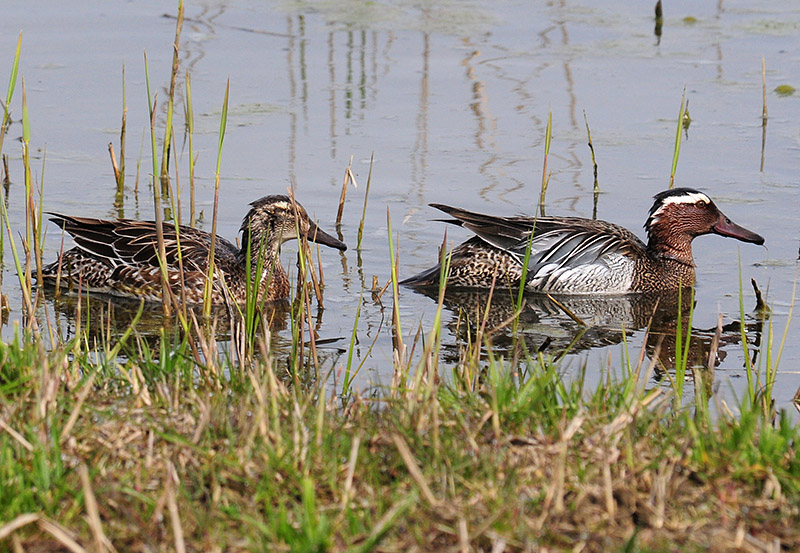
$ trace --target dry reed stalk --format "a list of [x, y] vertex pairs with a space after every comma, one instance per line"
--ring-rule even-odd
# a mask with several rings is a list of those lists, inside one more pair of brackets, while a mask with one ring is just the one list
[[554, 488], [553, 492], [554, 498], [554, 502], [553, 509], [554, 513], [559, 514], [564, 511], [564, 493], [566, 473], [566, 467], [568, 444], [567, 440], [562, 440], [559, 444], [559, 450], [556, 462]]
[[251, 382], [258, 406], [256, 413], [256, 426], [258, 429], [258, 434], [263, 438], [267, 438], [269, 429], [266, 416], [267, 412], [266, 389], [266, 385], [260, 381], [254, 367], [250, 366], [246, 368], [247, 375]]
[[[494, 273], [487, 297], [483, 316], [481, 319], [475, 338], [475, 349], [474, 354], [475, 358], [479, 358], [481, 348], [482, 350], [485, 329], [490, 313], [492, 301], [496, 286], [497, 272]], [[443, 241], [442, 248], [443, 250], [446, 244]], [[446, 232], [444, 240], [446, 241]]]
[[308, 325], [309, 333], [309, 339], [311, 358], [315, 371], [319, 371], [319, 364], [316, 346], [316, 331], [313, 326], [310, 305], [310, 298], [307, 289], [305, 287], [303, 296], [304, 300], [304, 309]]
[[323, 267], [321, 257], [321, 249], [318, 243], [316, 245], [317, 263], [318, 273], [319, 277], [318, 284], [320, 288], [324, 288], [324, 278]]
[[596, 160], [590, 129], [588, 123], [588, 119], [585, 110], [583, 111], [588, 141], [588, 146], [590, 150], [593, 168], [593, 212], [592, 219], [597, 219], [597, 209], [600, 191], [598, 179], [598, 166]]
[[69, 417], [61, 432], [59, 439], [60, 444], [64, 444], [76, 422], [80, 414], [81, 409], [88, 395], [92, 388], [97, 373], [93, 372], [89, 376], [79, 392], [77, 398], [77, 400]]
[[550, 294], [548, 292], [547, 298], [551, 301], [580, 326], [583, 327], [589, 326], [587, 324], [568, 308]]
[[348, 183], [352, 181], [354, 185], [357, 189], [357, 185], [351, 169], [353, 159], [353, 155], [351, 155], [348, 165], [345, 170], [343, 185], [340, 197], [336, 220], [336, 226], [339, 227], [341, 223], [346, 196]]
[[29, 452], [33, 452], [34, 448], [32, 444], [18, 432], [10, 426], [0, 417], [0, 429], [4, 430], [16, 441], [24, 448]]
[[348, 505], [353, 482], [361, 439], [361, 434], [356, 434], [351, 443], [351, 449], [348, 462], [344, 488], [343, 487], [341, 506], [342, 513], [343, 515]]
[[372, 294], [372, 298], [375, 303], [378, 303], [382, 301], [382, 296], [386, 291], [392, 284], [392, 279], [387, 280], [386, 284], [382, 287], [378, 289], [378, 277], [375, 275], [373, 275], [373, 285], [371, 290]]
[[762, 139], [761, 150], [760, 171], [764, 172], [765, 153], [766, 131], [768, 117], [767, 108], [766, 78], [765, 71], [765, 59], [762, 55], [762, 96], [763, 100], [762, 115]]
[[144, 404], [145, 406], [150, 407], [154, 404], [154, 402], [149, 389], [146, 383], [147, 382], [141, 368], [138, 364], [132, 366], [132, 372], [133, 380], [136, 384], [138, 391], [134, 397], [136, 397], [136, 401]]
[[146, 131], [143, 130], [143, 134], [142, 141], [140, 147], [140, 154], [136, 166], [136, 170], [134, 186], [134, 194], [138, 206], [138, 200], [139, 184], [141, 169], [141, 164], [143, 152], [145, 135]]
[[68, 530], [54, 521], [46, 518], [39, 518], [37, 522], [40, 529], [49, 534], [64, 547], [73, 553], [87, 553], [86, 549], [76, 542]]
[[96, 498], [92, 488], [87, 466], [82, 462], [79, 467], [79, 471], [84, 497], [84, 502], [88, 519], [88, 523], [95, 542], [95, 549], [97, 553], [103, 553], [107, 551], [117, 551], [110, 542], [103, 530]]
[[32, 523], [40, 521], [41, 516], [38, 514], [26, 513], [18, 516], [4, 525], [0, 527], [0, 540], [3, 540], [11, 536], [18, 530]]
[[666, 497], [668, 476], [667, 474], [669, 461], [663, 460], [659, 466], [653, 479], [650, 497], [650, 505], [652, 512], [650, 520], [648, 521], [650, 525], [657, 529], [663, 528], [666, 518]]
[[167, 471], [165, 481], [167, 505], [170, 517], [175, 545], [175, 550], [179, 553], [186, 553], [186, 549], [182, 525], [175, 495], [174, 487], [178, 482], [178, 475], [172, 462], [168, 460], [166, 469]]
[[471, 551], [469, 543], [470, 542], [469, 538], [468, 525], [466, 519], [462, 517], [459, 517], [457, 527], [459, 543], [459, 549], [460, 553], [468, 553]]
[[114, 144], [110, 142], [108, 144], [108, 153], [111, 157], [111, 168], [114, 172], [114, 179], [117, 184], [117, 195], [116, 202], [119, 208], [122, 204], [122, 186], [120, 183], [122, 178], [122, 174], [119, 169], [119, 165], [117, 163], [117, 157], [114, 153]]
[[614, 519], [616, 512], [616, 505], [613, 494], [613, 483], [611, 469], [612, 460], [610, 454], [603, 464], [602, 471], [604, 494], [605, 507], [608, 514], [609, 518]]
[[374, 151], [372, 151], [370, 159], [370, 163], [366, 187], [361, 220], [359, 224], [357, 239], [357, 250], [361, 251], [361, 245], [363, 234], [363, 230], [366, 216], [367, 206], [371, 183], [372, 173], [374, 162]]
[[423, 496], [431, 507], [435, 509], [440, 506], [440, 502], [436, 498], [432, 492], [419, 467], [411, 452], [410, 448], [404, 438], [400, 435], [395, 433], [391, 437], [396, 446], [398, 451], [410, 474], [420, 488]]
[[[314, 290], [316, 299], [319, 305], [323, 306], [323, 298], [320, 283], [318, 279], [313, 258], [313, 252], [307, 239], [303, 237], [301, 247], [306, 257], [307, 272], [311, 278], [312, 286]], [[321, 271], [321, 261], [319, 265]], [[318, 245], [317, 248], [319, 250]]]
[[722, 331], [723, 321], [723, 317], [722, 313], [718, 313], [718, 321], [714, 336], [713, 336], [707, 360], [707, 367], [711, 374], [712, 378], [713, 378], [714, 371], [716, 364], [717, 353], [719, 346]]
[[765, 59], [762, 55], [762, 66], [761, 70], [762, 78], [762, 97], [763, 101], [762, 116], [762, 120], [765, 124], [768, 117], [767, 106], [766, 82], [765, 69]]
[[120, 177], [121, 173], [119, 168], [114, 150], [113, 143], [109, 141], [108, 148], [111, 160], [113, 172], [118, 186], [119, 188]]

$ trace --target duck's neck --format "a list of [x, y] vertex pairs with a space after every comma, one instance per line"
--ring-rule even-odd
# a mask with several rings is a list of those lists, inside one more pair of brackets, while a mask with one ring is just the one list
[[653, 256], [664, 261], [669, 261], [689, 267], [694, 268], [694, 264], [691, 245], [693, 237], [685, 233], [678, 233], [670, 232], [669, 228], [657, 224], [652, 226], [648, 230], [648, 238], [647, 251]]
[[279, 240], [271, 240], [255, 231], [251, 237], [247, 237], [248, 233], [243, 233], [243, 243], [240, 252], [242, 267], [246, 267], [248, 252], [250, 257], [250, 282], [259, 282], [258, 296], [259, 302], [263, 299], [271, 300], [280, 297], [287, 297], [289, 290], [289, 284], [288, 277], [280, 261], [280, 249], [281, 244]]

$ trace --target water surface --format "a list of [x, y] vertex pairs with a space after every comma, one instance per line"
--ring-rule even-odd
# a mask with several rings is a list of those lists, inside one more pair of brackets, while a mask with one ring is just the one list
[[[740, 269], [746, 311], [755, 303], [749, 280], [755, 278], [773, 309], [774, 349], [786, 327], [798, 259], [798, 97], [773, 93], [778, 84], [798, 85], [800, 2], [738, 1], [667, 7], [661, 37], [654, 35], [653, 5], [615, 1], [553, 2], [253, 2], [188, 3], [180, 50], [181, 74], [191, 73], [195, 116], [200, 226], [209, 229], [220, 112], [226, 81], [230, 78], [230, 111], [223, 152], [219, 234], [233, 240], [250, 200], [294, 186], [298, 199], [327, 231], [333, 226], [344, 171], [351, 157], [359, 188], [349, 190], [341, 231], [350, 251], [323, 251], [326, 285], [318, 326], [321, 339], [343, 338], [329, 347], [329, 363], [341, 368], [361, 292], [389, 278], [387, 207], [391, 216], [403, 277], [433, 265], [445, 230], [429, 202], [446, 203], [494, 214], [533, 214], [537, 211], [548, 112], [552, 111], [553, 126], [546, 211], [550, 215], [593, 216], [593, 167], [587, 141], [588, 121], [598, 166], [599, 196], [595, 215], [643, 234], [642, 226], [654, 194], [668, 186], [681, 96], [685, 89], [692, 121], [683, 139], [675, 185], [704, 189], [734, 221], [765, 236], [765, 248], [710, 235], [694, 242], [697, 273], [695, 328], [714, 329], [720, 312], [726, 325], [739, 319]], [[92, 216], [152, 218], [148, 122], [143, 54], [146, 50], [152, 81], [159, 94], [159, 129], [163, 124], [177, 8], [155, 1], [19, 5], [7, 6], [2, 21], [0, 75], [9, 75], [18, 32], [23, 29], [22, 64], [31, 116], [35, 179], [44, 181], [44, 209]], [[390, 381], [392, 350], [389, 322], [390, 296], [376, 305], [365, 292], [358, 330], [357, 361], [366, 360], [357, 383], [361, 388]], [[597, 375], [623, 358], [622, 332], [597, 323], [597, 338], [562, 361], [565, 372], [585, 365]], [[20, 88], [4, 152], [10, 156], [11, 184], [5, 192], [13, 228], [23, 228], [24, 187], [20, 159]], [[127, 181], [123, 204], [117, 206], [107, 143], [119, 150], [123, 65], [128, 108]], [[778, 405], [786, 408], [799, 385], [800, 332], [790, 327], [776, 387]], [[745, 372], [740, 342], [722, 343], [716, 385], [726, 393], [742, 394]], [[558, 315], [541, 310], [528, 328], [533, 344], [570, 342], [578, 328]], [[420, 324], [429, 329], [436, 302], [412, 290], [401, 290], [401, 321], [409, 340]], [[11, 296], [12, 319], [19, 318], [21, 302], [6, 240], [2, 290]], [[354, 249], [371, 154], [375, 157], [362, 251]], [[178, 174], [185, 186], [188, 164], [182, 125], [183, 83], [178, 91]], [[457, 308], [452, 303], [445, 314], [446, 350], [458, 349]], [[762, 138], [762, 56], [766, 63], [768, 123]], [[627, 349], [638, 354], [645, 332], [628, 328]], [[56, 255], [61, 237], [52, 227], [45, 242], [47, 257]], [[466, 232], [450, 228], [450, 242], [467, 239]], [[751, 329], [751, 340], [765, 346], [768, 338]], [[284, 251], [284, 264], [294, 266], [291, 246]], [[185, 214], [189, 195], [181, 194]]]

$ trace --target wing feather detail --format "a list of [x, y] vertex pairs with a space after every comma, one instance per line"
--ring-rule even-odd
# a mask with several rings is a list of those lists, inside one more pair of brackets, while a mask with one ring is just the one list
[[633, 259], [645, 251], [646, 247], [641, 240], [625, 228], [606, 222], [573, 217], [500, 217], [475, 213], [439, 204], [430, 204], [455, 218], [446, 222], [462, 226], [472, 231], [483, 241], [512, 255], [522, 267], [530, 243], [530, 255], [528, 261], [528, 288], [540, 290], [566, 291], [573, 287], [577, 289], [587, 282], [620, 280], [619, 287], [624, 290], [627, 280], [632, 279]]

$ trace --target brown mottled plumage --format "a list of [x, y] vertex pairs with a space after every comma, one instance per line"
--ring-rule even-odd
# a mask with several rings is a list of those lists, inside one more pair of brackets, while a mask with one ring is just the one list
[[[152, 221], [108, 220], [53, 214], [51, 220], [72, 236], [77, 245], [43, 268], [45, 282], [55, 285], [60, 271], [60, 286], [158, 302], [162, 295], [161, 271], [158, 259], [156, 224]], [[256, 200], [241, 224], [242, 248], [220, 237], [216, 237], [214, 254], [215, 274], [211, 303], [220, 304], [230, 301], [241, 303], [245, 301], [247, 284], [246, 263], [248, 249], [251, 256], [252, 282], [258, 282], [258, 299], [269, 301], [288, 297], [290, 289], [288, 278], [279, 260], [281, 243], [301, 235], [318, 243], [342, 250], [346, 250], [346, 245], [318, 228], [301, 205], [284, 195], [272, 195]], [[163, 223], [167, 275], [172, 291], [180, 298], [182, 286], [188, 303], [201, 304], [207, 276], [211, 234], [194, 228], [180, 225], [178, 234], [173, 224]], [[262, 259], [262, 273], [257, 275], [257, 259]], [[180, 271], [178, 250], [179, 243], [184, 273]]]
[[[690, 243], [696, 236], [713, 233], [760, 245], [765, 242], [762, 237], [731, 222], [704, 193], [689, 188], [677, 188], [657, 194], [645, 226], [648, 236], [647, 245], [624, 227], [607, 222], [574, 217], [499, 217], [471, 212], [439, 204], [430, 204], [455, 218], [444, 221], [468, 228], [477, 235], [453, 249], [447, 284], [449, 288], [490, 288], [494, 279], [496, 287], [518, 287], [520, 282], [526, 250], [531, 246], [525, 286], [528, 291], [561, 294], [616, 294], [665, 291], [693, 285], [695, 281], [695, 267]], [[441, 268], [437, 265], [401, 283], [415, 287], [438, 286]]]

